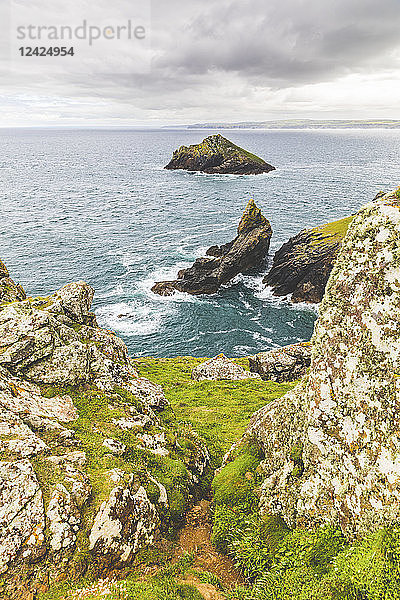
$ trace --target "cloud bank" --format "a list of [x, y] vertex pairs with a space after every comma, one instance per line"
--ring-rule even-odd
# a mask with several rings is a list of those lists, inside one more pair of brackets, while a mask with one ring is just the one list
[[[400, 39], [398, 33], [400, 6], [398, 0], [333, 0], [329, 3], [317, 0], [208, 0], [168, 1], [154, 0], [151, 4], [150, 38], [145, 45], [133, 47], [128, 43], [98, 47], [97, 53], [55, 65], [35, 59], [12, 60], [9, 37], [2, 40], [0, 113], [1, 125], [111, 125], [170, 124], [208, 121], [263, 120], [281, 118], [400, 118]], [[86, 13], [91, 19], [90, 1], [69, 0], [68, 9], [47, 0], [31, 0], [29, 6], [39, 14], [67, 20]], [[127, 19], [142, 12], [145, 5], [126, 0], [116, 0], [112, 8], [114, 18]], [[105, 22], [110, 18], [110, 7], [102, 0], [97, 3], [95, 17]]]

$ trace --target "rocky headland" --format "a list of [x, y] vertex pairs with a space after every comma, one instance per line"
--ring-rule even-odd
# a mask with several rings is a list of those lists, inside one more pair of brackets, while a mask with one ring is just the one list
[[171, 170], [182, 169], [190, 171], [198, 171], [206, 173], [219, 174], [237, 174], [241, 175], [267, 173], [276, 169], [259, 157], [234, 144], [230, 141], [219, 134], [215, 134], [206, 138], [199, 144], [188, 146], [182, 146], [174, 152], [171, 160], [164, 168]]
[[100, 576], [129, 566], [139, 551], [149, 546], [164, 531], [180, 522], [189, 507], [200, 493], [198, 482], [207, 469], [209, 451], [190, 427], [177, 427], [162, 388], [139, 375], [128, 355], [125, 344], [111, 332], [100, 328], [91, 309], [94, 290], [84, 282], [70, 283], [48, 297], [26, 298], [19, 287], [9, 281], [7, 270], [2, 267], [8, 291], [0, 306], [0, 597], [10, 599], [31, 599], [60, 579], [73, 579], [85, 574]]
[[197, 259], [191, 267], [180, 271], [176, 280], [158, 282], [152, 287], [152, 291], [160, 295], [171, 295], [177, 291], [195, 295], [216, 293], [221, 286], [227, 283], [240, 273], [246, 273], [255, 269], [261, 269], [265, 263], [269, 248], [272, 231], [270, 223], [262, 214], [259, 208], [255, 205], [254, 200], [250, 200], [241, 218], [235, 239], [228, 243], [221, 246], [212, 246], [207, 251], [207, 255], [214, 258], [201, 257]]
[[259, 506], [262, 513], [281, 516], [289, 527], [313, 527], [324, 524], [339, 526], [349, 539], [389, 525], [400, 519], [400, 457], [399, 420], [400, 390], [398, 374], [400, 367], [400, 190], [385, 195], [366, 205], [352, 220], [329, 279], [312, 340], [312, 356], [309, 374], [295, 389], [254, 414], [241, 444], [255, 444], [261, 449], [263, 458], [259, 466], [262, 478], [259, 494]]
[[272, 266], [263, 281], [267, 286], [271, 286], [275, 296], [290, 296], [291, 301], [295, 303], [300, 302], [319, 303], [322, 299], [326, 285], [352, 217], [350, 216], [328, 224], [304, 230], [291, 238], [275, 253]]

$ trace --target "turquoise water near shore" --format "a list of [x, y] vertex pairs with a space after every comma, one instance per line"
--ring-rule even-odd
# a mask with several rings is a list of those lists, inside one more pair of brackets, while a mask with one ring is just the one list
[[303, 228], [320, 224], [354, 213], [380, 190], [389, 190], [399, 185], [400, 131], [382, 130], [230, 130], [224, 134], [235, 143], [261, 156], [278, 168], [270, 174], [254, 176], [210, 175], [162, 170], [174, 149], [183, 144], [196, 143], [211, 133], [205, 130], [10, 130], [0, 130], [0, 254], [15, 279], [22, 283], [29, 295], [46, 295], [70, 281], [84, 279], [96, 289], [94, 307], [100, 324], [117, 332], [126, 342], [132, 355], [174, 356], [179, 355], [209, 356], [222, 351], [231, 356], [241, 356], [310, 338], [317, 313], [315, 307], [290, 305], [285, 299], [276, 299], [262, 284], [262, 276], [239, 276], [216, 295], [195, 298], [180, 293], [168, 299], [151, 294], [150, 288], [155, 281], [174, 277], [180, 268], [187, 266], [209, 246], [231, 240], [248, 198], [253, 197], [273, 227], [271, 254], [286, 240]]

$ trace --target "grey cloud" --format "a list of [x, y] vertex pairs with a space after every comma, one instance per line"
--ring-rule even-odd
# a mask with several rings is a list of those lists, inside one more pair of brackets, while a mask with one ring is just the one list
[[[65, 102], [65, 109], [57, 113], [65, 119], [74, 114], [73, 103], [99, 101], [107, 105], [107, 110], [96, 105], [96, 119], [115, 110], [115, 116], [128, 119], [132, 116], [151, 119], [159, 113], [163, 119], [175, 120], [180, 115], [188, 115], [185, 119], [203, 119], [241, 120], [263, 114], [264, 106], [259, 103], [259, 95], [280, 101], [279, 93], [306, 85], [332, 81], [346, 74], [377, 74], [400, 68], [394, 51], [400, 47], [398, 28], [400, 12], [399, 0], [302, 0], [186, 0], [152, 0], [152, 67], [148, 73], [129, 71], [129, 56], [99, 56], [92, 61], [91, 76], [81, 72], [75, 61], [52, 72], [32, 64], [13, 66], [13, 72], [2, 69], [2, 88], [7, 97], [26, 94], [39, 97], [55, 96]], [[117, 0], [118, 13], [129, 17], [132, 0]], [[73, 14], [74, 6], [83, 5], [79, 0], [69, 0], [68, 15]], [[270, 111], [285, 111], [285, 106], [275, 108], [271, 102]], [[40, 8], [51, 0], [34, 0]]]
[[334, 0], [330, 3], [313, 0], [305, 2], [298, 0], [271, 0], [267, 3], [261, 0], [229, 1], [216, 4], [197, 17], [183, 30], [175, 32], [175, 36], [155, 65], [160, 69], [181, 69], [181, 73], [192, 73], [203, 74], [212, 69], [242, 73], [244, 77], [260, 76], [266, 85], [286, 86], [301, 83], [309, 83], [339, 75], [351, 69], [365, 69], [371, 66], [389, 66], [388, 53], [399, 44], [398, 27], [400, 12], [399, 0], [385, 0], [379, 3], [366, 0]]

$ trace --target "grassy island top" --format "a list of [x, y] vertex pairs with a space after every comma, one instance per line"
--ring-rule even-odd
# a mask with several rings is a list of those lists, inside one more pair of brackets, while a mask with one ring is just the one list
[[182, 146], [174, 152], [174, 157], [176, 157], [187, 153], [204, 156], [211, 156], [215, 154], [221, 154], [226, 157], [230, 157], [233, 155], [242, 157], [244, 159], [264, 165], [266, 164], [264, 160], [256, 155], [236, 145], [226, 138], [219, 134], [215, 134], [207, 137], [201, 143], [188, 146]]

